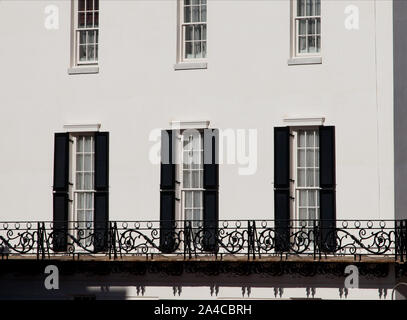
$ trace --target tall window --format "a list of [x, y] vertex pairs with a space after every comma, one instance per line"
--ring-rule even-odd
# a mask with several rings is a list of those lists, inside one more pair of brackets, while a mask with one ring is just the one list
[[[294, 219], [307, 220], [319, 219], [319, 137], [319, 133], [318, 129], [308, 129], [304, 130], [300, 129], [292, 132], [294, 136], [294, 165], [295, 196], [296, 202]], [[308, 221], [308, 225], [312, 226], [312, 221]], [[307, 223], [303, 221], [302, 225], [306, 225]]]
[[76, 65], [82, 65], [97, 64], [98, 62], [99, 25], [99, 0], [75, 0], [75, 25], [74, 29], [75, 45], [75, 57]]
[[202, 136], [199, 131], [193, 130], [185, 130], [182, 135], [182, 188], [183, 218], [186, 220], [192, 221], [192, 227], [196, 229], [199, 225], [199, 223], [203, 218], [203, 141]]
[[180, 0], [180, 37], [181, 41], [180, 55], [181, 61], [184, 61], [200, 59], [205, 59], [207, 55], [207, 39], [206, 35], [207, 25], [207, 0]]
[[[74, 195], [74, 220], [79, 222], [79, 228], [83, 233], [80, 237], [87, 237], [92, 227], [94, 212], [94, 137], [91, 135], [81, 135], [74, 137], [74, 155], [75, 159], [74, 164], [75, 164], [74, 171], [74, 187], [73, 191]], [[88, 246], [90, 238], [86, 240]]]
[[293, 22], [295, 55], [299, 56], [306, 55], [318, 55], [321, 50], [321, 0], [295, 0], [293, 8]]

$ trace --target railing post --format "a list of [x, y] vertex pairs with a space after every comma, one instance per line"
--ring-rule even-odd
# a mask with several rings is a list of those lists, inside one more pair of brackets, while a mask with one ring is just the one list
[[314, 243], [313, 248], [314, 253], [313, 251], [314, 260], [316, 260], [316, 257], [318, 253], [319, 239], [319, 237], [317, 223], [316, 219], [314, 219], [313, 222], [313, 234], [314, 240], [313, 238]]
[[402, 220], [401, 235], [402, 233], [402, 245], [401, 258], [401, 262], [404, 262], [407, 257], [407, 242], [406, 244], [407, 238], [407, 220]]

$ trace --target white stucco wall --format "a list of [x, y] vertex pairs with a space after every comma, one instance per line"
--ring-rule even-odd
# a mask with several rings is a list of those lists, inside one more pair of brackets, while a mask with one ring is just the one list
[[[208, 0], [208, 70], [175, 71], [177, 10], [175, 0], [151, 1], [100, 1], [100, 73], [95, 75], [67, 75], [70, 59], [70, 0], [38, 1], [2, 0], [0, 4], [0, 156], [0, 220], [52, 220], [53, 146], [54, 132], [64, 132], [63, 125], [70, 123], [101, 123], [101, 130], [110, 132], [110, 218], [124, 220], [159, 219], [159, 165], [149, 163], [149, 151], [155, 142], [148, 141], [150, 132], [157, 128], [169, 128], [170, 120], [211, 120], [211, 127], [222, 129], [258, 129], [258, 166], [256, 174], [245, 176], [238, 175], [238, 165], [220, 165], [220, 219], [273, 219], [273, 127], [284, 125], [283, 119], [288, 116], [324, 116], [326, 125], [336, 126], [337, 219], [372, 218], [394, 218], [393, 194], [392, 1], [322, 1], [322, 65], [288, 66], [290, 36], [289, 1], [234, 1]], [[351, 3], [360, 9], [360, 29], [351, 31], [344, 28], [344, 8]], [[60, 14], [60, 30], [47, 30], [44, 26], [44, 7], [56, 3]]]

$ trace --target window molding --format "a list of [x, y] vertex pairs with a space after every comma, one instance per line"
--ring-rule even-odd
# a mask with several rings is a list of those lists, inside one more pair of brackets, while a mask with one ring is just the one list
[[206, 62], [188, 62], [190, 63], [185, 62], [182, 62], [174, 64], [174, 70], [188, 70], [203, 69], [207, 69], [208, 65], [208, 63]]
[[318, 64], [322, 64], [322, 57], [318, 56], [320, 57], [297, 57], [289, 58], [287, 62], [287, 63], [289, 66], [294, 65], [301, 65]]
[[76, 66], [68, 68], [68, 73], [69, 75], [88, 74], [95, 74], [99, 73], [99, 66]]
[[325, 121], [325, 117], [303, 117], [299, 116], [289, 117], [290, 116], [283, 118], [283, 121], [286, 125], [291, 126], [306, 126], [304, 127], [311, 126], [319, 126], [323, 125]]
[[209, 128], [210, 122], [209, 120], [190, 121], [186, 121], [175, 120], [170, 122], [171, 129], [178, 129], [182, 130], [189, 129], [197, 129], [197, 130], [201, 129], [205, 129]]
[[95, 124], [65, 124], [63, 127], [65, 131], [73, 134], [77, 133], [90, 132], [96, 132], [100, 131], [101, 124], [97, 123]]

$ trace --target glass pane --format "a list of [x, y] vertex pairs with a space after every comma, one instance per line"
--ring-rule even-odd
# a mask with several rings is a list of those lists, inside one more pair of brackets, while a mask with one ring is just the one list
[[83, 171], [83, 155], [79, 154], [78, 154], [76, 158], [76, 171]]
[[307, 206], [307, 191], [305, 190], [299, 190], [299, 206], [303, 207]]
[[316, 195], [316, 204], [318, 208], [320, 204], [319, 201], [319, 193], [317, 190]]
[[192, 46], [192, 42], [186, 42], [185, 45], [185, 57], [188, 59], [195, 57], [193, 55]]
[[[194, 26], [189, 25], [185, 26], [185, 40], [193, 40], [193, 27]], [[185, 145], [185, 140], [184, 143]]]
[[87, 227], [92, 228], [92, 223], [91, 223], [93, 220], [93, 211], [89, 210], [87, 210], [85, 214], [86, 215], [85, 218], [87, 222], [88, 222]]
[[302, 220], [306, 220], [307, 218], [307, 209], [299, 209], [299, 219]]
[[93, 10], [93, 0], [87, 0], [86, 3], [86, 10], [88, 11]]
[[309, 19], [308, 22], [308, 35], [313, 34], [317, 33], [316, 32], [316, 24], [314, 19]]
[[194, 210], [193, 215], [193, 219], [196, 221], [202, 220], [202, 210]]
[[315, 186], [318, 187], [319, 187], [320, 183], [319, 173], [319, 169], [315, 169]]
[[76, 208], [79, 209], [85, 208], [84, 207], [84, 195], [80, 193], [78, 193], [77, 196], [77, 201]]
[[191, 7], [192, 9], [192, 22], [199, 22], [200, 20], [200, 7], [198, 6], [193, 6]]
[[305, 0], [298, 0], [297, 3], [297, 15], [300, 16], [304, 16], [305, 12]]
[[320, 52], [321, 46], [321, 40], [320, 36], [318, 36], [316, 37], [317, 45], [317, 52]]
[[100, 13], [96, 12], [94, 14], [94, 27], [98, 27], [99, 25], [99, 14]]
[[93, 61], [95, 58], [95, 46], [93, 45], [89, 45], [88, 48], [88, 61]]
[[314, 209], [309, 209], [308, 212], [309, 217], [307, 218], [314, 220], [312, 219], [316, 219], [316, 210]]
[[307, 186], [305, 184], [305, 169], [298, 169], [298, 185], [299, 187], [303, 187]]
[[184, 202], [185, 208], [192, 208], [193, 206], [193, 192], [189, 191], [186, 191], [185, 194], [185, 204]]
[[[77, 210], [77, 220], [81, 222], [85, 221], [85, 214], [83, 210]], [[83, 228], [83, 223], [80, 224], [81, 228]]]
[[202, 58], [201, 42], [194, 42], [194, 46], [195, 58]]
[[95, 10], [99, 10], [99, 0], [94, 0], [94, 8]]
[[191, 4], [194, 5], [199, 5], [200, 3], [199, 2], [201, 1], [197, 0], [191, 0]]
[[307, 134], [307, 147], [314, 147], [314, 131], [308, 131]]
[[315, 0], [315, 15], [320, 15], [320, 8], [321, 4], [320, 0]]
[[315, 37], [311, 36], [312, 37], [308, 37], [308, 52], [312, 53], [316, 52], [316, 41]]
[[204, 6], [201, 6], [201, 22], [206, 22], [207, 18], [207, 9], [206, 5], [202, 5]]
[[82, 137], [78, 137], [77, 140], [77, 151], [79, 152], [83, 152], [83, 139]]
[[306, 166], [305, 157], [305, 150], [299, 149], [298, 152], [298, 167], [304, 167]]
[[315, 152], [315, 167], [319, 167], [319, 149], [316, 149]]
[[207, 45], [205, 40], [203, 43], [202, 41], [202, 57], [205, 58], [206, 58], [207, 54], [206, 51], [207, 53]]
[[306, 3], [306, 15], [309, 16], [313, 15], [313, 0], [307, 0]]
[[191, 187], [195, 188], [199, 188], [200, 186], [200, 171], [195, 171], [197, 170], [193, 171], [192, 172], [192, 185]]
[[190, 180], [190, 176], [191, 176], [189, 171], [184, 171], [183, 174], [183, 187], [186, 188], [190, 188], [191, 185]]
[[203, 25], [201, 26], [202, 30], [202, 37], [201, 35], [202, 39], [202, 40], [206, 40], [206, 25]]
[[185, 5], [190, 5], [191, 4], [191, 0], [184, 0], [184, 5], [187, 6]]
[[202, 192], [200, 191], [195, 191], [194, 194], [194, 206], [195, 208], [199, 208], [202, 207]]
[[93, 27], [93, 13], [87, 13], [86, 16], [86, 27], [91, 28], [89, 27]]
[[307, 21], [305, 20], [300, 20], [298, 21], [299, 27], [299, 35], [306, 35], [306, 25]]
[[85, 0], [78, 0], [78, 10], [80, 11], [84, 11], [85, 9]]
[[315, 190], [309, 190], [308, 193], [308, 206], [313, 207], [317, 206], [316, 205], [316, 195], [317, 191]]
[[92, 142], [91, 137], [85, 137], [85, 146], [84, 151], [87, 152], [92, 152]]
[[201, 26], [199, 25], [197, 26], [195, 26], [194, 29], [194, 40], [200, 40], [202, 39], [201, 32]]
[[92, 169], [92, 156], [89, 154], [85, 154], [84, 171], [91, 171]]
[[79, 190], [83, 190], [83, 174], [81, 173], [77, 173], [76, 176], [76, 189]]
[[86, 44], [86, 34], [87, 32], [82, 31], [80, 32], [79, 43], [82, 44]]
[[84, 190], [91, 190], [93, 186], [93, 179], [92, 179], [93, 177], [91, 173], [84, 173]]
[[91, 193], [86, 193], [85, 196], [85, 208], [88, 209], [92, 209], [93, 207], [93, 194]]
[[301, 53], [305, 53], [306, 51], [306, 37], [299, 37], [299, 52]]
[[320, 19], [316, 19], [316, 33], [319, 34], [321, 33], [321, 23]]
[[298, 134], [298, 146], [301, 147], [305, 147], [305, 132], [303, 131], [299, 131]]
[[314, 169], [307, 169], [307, 181], [306, 186], [309, 187], [314, 187]]
[[193, 218], [193, 211], [190, 209], [186, 209], [185, 212], [185, 219], [188, 220], [192, 220]]
[[187, 22], [191, 22], [191, 7], [184, 7], [184, 22], [189, 23]]
[[85, 25], [85, 14], [83, 13], [79, 13], [78, 18], [78, 26], [80, 27], [84, 27]]
[[307, 149], [307, 165], [305, 166], [310, 167], [314, 167], [315, 160], [314, 162], [315, 153], [314, 150], [310, 149]]

